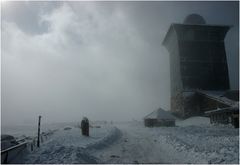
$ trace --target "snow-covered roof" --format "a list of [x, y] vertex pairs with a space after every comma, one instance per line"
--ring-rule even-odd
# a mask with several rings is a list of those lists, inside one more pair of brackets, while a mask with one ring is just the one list
[[206, 111], [205, 114], [206, 114], [209, 115], [207, 114], [218, 113], [233, 112], [237, 113], [236, 112], [240, 113], [239, 112], [239, 107], [228, 107], [226, 108], [219, 108], [214, 110]]
[[160, 108], [156, 110], [144, 117], [144, 119], [170, 119], [175, 120], [175, 118], [171, 113]]
[[226, 97], [224, 97], [224, 95], [226, 91], [213, 91], [201, 90], [197, 90], [197, 93], [202, 94], [217, 101], [222, 102], [222, 103], [227, 105], [231, 107], [234, 107], [235, 106], [237, 102], [233, 100], [229, 99]]

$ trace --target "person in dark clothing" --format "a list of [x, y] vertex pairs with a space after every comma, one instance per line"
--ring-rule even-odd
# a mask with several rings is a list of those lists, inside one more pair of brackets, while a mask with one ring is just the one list
[[87, 118], [85, 117], [84, 117], [81, 122], [81, 125], [82, 135], [87, 136], [89, 136], [89, 122]]

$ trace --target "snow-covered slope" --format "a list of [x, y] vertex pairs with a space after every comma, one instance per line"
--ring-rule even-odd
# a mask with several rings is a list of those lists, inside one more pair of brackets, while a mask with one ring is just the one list
[[100, 128], [90, 128], [90, 137], [86, 137], [81, 135], [81, 130], [78, 128], [74, 128], [67, 130], [62, 129], [58, 131], [52, 136], [50, 140], [42, 144], [40, 148], [33, 152], [28, 153], [21, 161], [15, 163], [35, 163], [39, 164], [48, 163], [55, 163], [59, 164], [66, 163], [95, 163], [99, 162], [95, 157], [91, 156], [88, 152], [89, 149], [102, 148], [113, 141], [117, 139], [120, 135], [118, 129], [113, 127], [109, 127], [105, 126]]

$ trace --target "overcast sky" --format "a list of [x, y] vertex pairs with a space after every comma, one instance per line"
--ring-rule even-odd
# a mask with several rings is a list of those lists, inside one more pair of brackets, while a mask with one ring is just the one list
[[202, 15], [208, 24], [220, 24], [233, 25], [226, 37], [226, 46], [231, 88], [238, 89], [238, 64], [239, 60], [238, 23], [238, 2], [133, 2], [29, 2], [3, 2], [2, 7], [2, 25], [1, 29], [2, 37], [2, 106], [1, 110], [2, 124], [18, 123], [33, 123], [40, 113], [43, 117], [43, 122], [80, 121], [84, 115], [91, 120], [130, 120], [135, 119], [139, 120], [152, 111], [159, 107], [169, 110], [170, 104], [170, 95], [169, 56], [167, 51], [161, 44], [164, 37], [171, 23], [182, 23], [187, 14], [196, 13]]

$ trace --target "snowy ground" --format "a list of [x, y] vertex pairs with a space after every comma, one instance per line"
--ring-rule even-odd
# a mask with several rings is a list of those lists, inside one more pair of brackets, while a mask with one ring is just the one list
[[171, 127], [145, 128], [143, 125], [134, 123], [118, 125], [118, 128], [123, 132], [122, 138], [120, 139], [114, 144], [104, 150], [96, 152], [97, 157], [107, 163], [170, 163], [174, 164], [178, 163], [182, 163], [186, 164], [191, 163], [239, 163], [239, 139], [239, 130], [229, 127], [221, 127], [211, 126], [207, 123], [209, 119], [198, 117], [193, 119], [189, 119], [185, 121], [178, 121], [177, 124], [186, 126]]
[[43, 164], [47, 163], [53, 164], [58, 163], [56, 164], [75, 163], [96, 163], [101, 161], [96, 158], [89, 153], [88, 154], [88, 150], [93, 149], [100, 149], [111, 143], [111, 141], [116, 140], [119, 135], [118, 129], [111, 127], [106, 126], [99, 128], [94, 128], [90, 129], [90, 137], [86, 137], [81, 135], [81, 129], [74, 127], [70, 127], [73, 129], [67, 130], [61, 129], [56, 132], [51, 138], [51, 139], [43, 143], [40, 148], [34, 151], [27, 154], [21, 161], [21, 163], [33, 164], [31, 163]]
[[181, 121], [179, 119], [176, 123], [178, 127], [168, 127], [148, 128], [144, 127], [143, 122], [138, 122], [120, 123], [112, 125], [104, 125], [100, 128], [94, 128], [90, 129], [90, 138], [81, 135], [79, 128], [73, 127], [69, 130], [60, 129], [48, 140], [42, 144], [41, 148], [30, 153], [25, 156], [21, 163], [97, 163], [173, 163], [173, 164], [180, 163], [212, 163], [239, 164], [239, 130], [229, 126], [211, 126], [208, 118], [200, 117], [196, 117]]
[[167, 163], [167, 161], [162, 159], [161, 154], [163, 151], [161, 146], [157, 142], [157, 138], [152, 136], [149, 131], [149, 130], [139, 126], [130, 124], [119, 124], [117, 127], [120, 129], [122, 133], [122, 137], [118, 140], [112, 145], [100, 151], [99, 150], [95, 151], [94, 155], [100, 159], [105, 163], [113, 164], [118, 163]]

